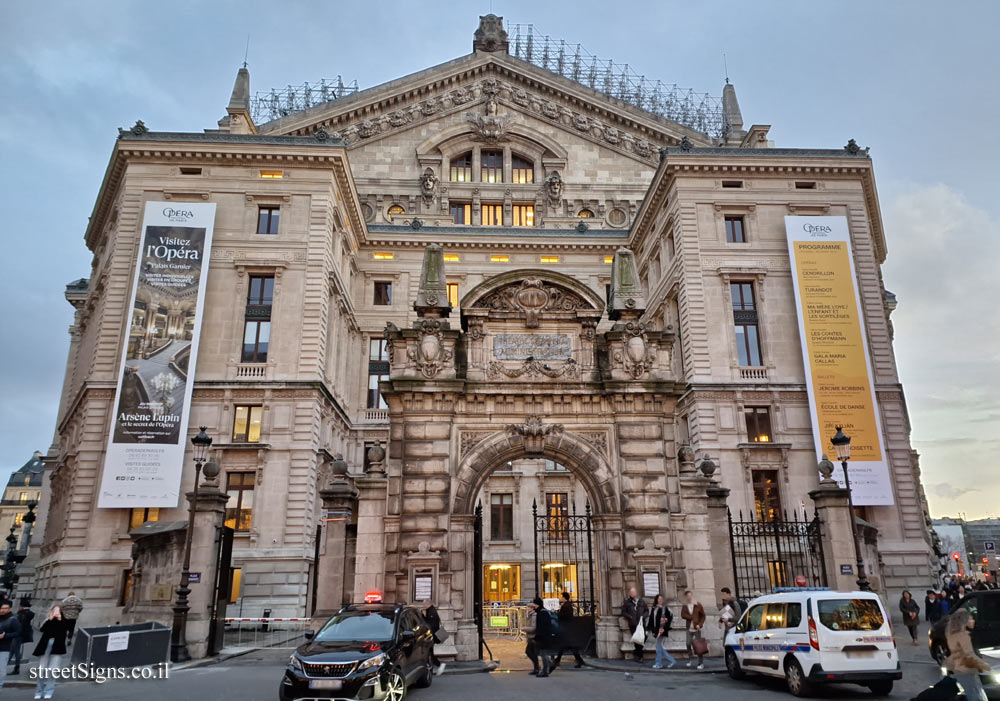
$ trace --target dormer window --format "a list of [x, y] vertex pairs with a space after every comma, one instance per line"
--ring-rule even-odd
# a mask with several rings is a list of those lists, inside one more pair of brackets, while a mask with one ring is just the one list
[[588, 219], [594, 217], [593, 211], [587, 208], [583, 208], [577, 213], [577, 217], [583, 219]]
[[515, 184], [528, 184], [533, 183], [534, 167], [532, 162], [518, 155], [513, 155], [512, 160], [512, 182]]
[[481, 152], [481, 182], [486, 183], [503, 183], [503, 152], [498, 150], [485, 150]]
[[405, 215], [405, 209], [400, 205], [396, 204], [389, 207], [387, 211], [387, 217], [391, 222], [395, 216], [400, 215]]
[[450, 165], [450, 181], [455, 182], [472, 182], [472, 155], [471, 151], [460, 155], [452, 159]]

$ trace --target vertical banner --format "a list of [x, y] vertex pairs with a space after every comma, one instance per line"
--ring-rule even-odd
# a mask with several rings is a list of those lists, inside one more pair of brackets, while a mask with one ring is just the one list
[[[817, 455], [828, 453], [835, 461], [829, 441], [839, 424], [851, 439], [850, 476], [853, 500], [856, 505], [893, 505], [893, 494], [877, 406], [865, 329], [856, 282], [847, 219], [839, 216], [785, 216], [785, 224], [790, 256], [795, 297]], [[844, 486], [842, 469], [838, 462], [834, 475], [840, 485]]]
[[201, 323], [216, 205], [209, 203], [146, 202], [142, 236], [131, 297], [129, 326], [125, 341], [98, 504], [99, 508], [174, 507], [178, 504]]

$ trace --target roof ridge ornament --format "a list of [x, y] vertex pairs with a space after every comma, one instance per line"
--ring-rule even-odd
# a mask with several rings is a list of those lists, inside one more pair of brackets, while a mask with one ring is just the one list
[[845, 146], [844, 150], [851, 155], [859, 155], [862, 151], [866, 157], [869, 153], [871, 147], [865, 147], [862, 149], [857, 143], [855, 139], [851, 138]]
[[480, 17], [480, 24], [474, 34], [473, 51], [498, 52], [509, 53], [508, 33], [503, 28], [502, 18], [492, 13]]

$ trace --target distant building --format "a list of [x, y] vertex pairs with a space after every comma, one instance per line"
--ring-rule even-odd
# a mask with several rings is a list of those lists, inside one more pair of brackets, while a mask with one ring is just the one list
[[953, 574], [962, 574], [970, 571], [970, 565], [966, 546], [964, 522], [960, 519], [947, 518], [933, 520], [933, 528], [940, 540], [941, 562], [942, 573]]
[[[21, 467], [10, 475], [0, 503], [0, 538], [6, 538], [13, 527], [13, 534], [17, 539], [17, 549], [23, 553], [27, 550], [27, 544], [24, 539], [25, 529], [22, 520], [27, 512], [29, 504], [39, 504], [41, 497], [44, 466], [41, 452], [35, 451], [30, 459]], [[30, 596], [34, 587], [34, 576], [33, 559], [29, 558], [17, 568], [17, 572], [20, 578], [15, 590], [14, 599], [22, 595]], [[33, 538], [40, 535], [36, 529]], [[3, 542], [5, 552], [8, 545]]]

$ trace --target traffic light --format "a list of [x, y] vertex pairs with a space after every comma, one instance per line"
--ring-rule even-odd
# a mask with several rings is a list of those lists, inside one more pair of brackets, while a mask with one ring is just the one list
[[988, 565], [989, 561], [988, 557], [985, 556], [981, 558], [981, 561], [983, 565]]
[[959, 553], [953, 553], [952, 556], [953, 559], [957, 561], [960, 560], [960, 556]]

